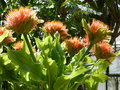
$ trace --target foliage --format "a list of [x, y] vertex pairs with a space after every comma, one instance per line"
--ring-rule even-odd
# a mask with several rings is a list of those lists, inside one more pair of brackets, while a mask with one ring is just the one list
[[[3, 43], [4, 39], [8, 36], [10, 31], [0, 34], [0, 50], [1, 48], [0, 57], [0, 82], [1, 86], [0, 89], [17, 90], [77, 90], [79, 87], [85, 85], [86, 90], [97, 90], [99, 82], [104, 82], [109, 78], [105, 73], [107, 68], [115, 58], [120, 52], [114, 53], [109, 51], [111, 49], [106, 49], [108, 47], [103, 47], [107, 50], [109, 54], [112, 54], [111, 57], [99, 58], [92, 58], [91, 56], [96, 57], [92, 50], [93, 50], [100, 40], [105, 39], [108, 34], [106, 28], [100, 27], [97, 31], [96, 37], [92, 30], [91, 32], [88, 23], [86, 22], [90, 23], [93, 18], [99, 19], [103, 21], [108, 24], [113, 31], [112, 36], [117, 35], [111, 38], [111, 45], [119, 33], [118, 29], [120, 25], [119, 24], [119, 5], [117, 0], [113, 1], [113, 0], [108, 1], [108, 0], [78, 0], [0, 0], [0, 12], [1, 16], [0, 17], [1, 25], [4, 25], [6, 31], [6, 24], [3, 22], [7, 15], [7, 11], [11, 9], [17, 8], [21, 6], [30, 6], [33, 10], [37, 11], [37, 15], [39, 19], [43, 19], [45, 23], [47, 21], [57, 20], [62, 21], [66, 26], [68, 30], [65, 35], [68, 35], [65, 40], [61, 40], [61, 33], [63, 34], [65, 33], [56, 30], [54, 36], [49, 33], [45, 32], [44, 24], [38, 24], [34, 31], [28, 33], [23, 33], [19, 35], [14, 32], [13, 35], [16, 39], [14, 42], [7, 44], [7, 45]], [[73, 53], [66, 52], [66, 41], [69, 40], [69, 45], [76, 44], [72, 47], [76, 47], [82, 43], [84, 44], [84, 47], [77, 52]], [[16, 50], [13, 44], [20, 40], [24, 43], [20, 50]], [[71, 38], [75, 36], [79, 37], [78, 42], [77, 40], [73, 42]], [[85, 34], [88, 34], [89, 38], [86, 43], [84, 39]], [[34, 48], [37, 50], [33, 52], [32, 48]], [[95, 36], [97, 40], [92, 40]], [[112, 27], [116, 24], [115, 28]], [[114, 5], [116, 7], [110, 7]], [[101, 36], [105, 36], [102, 39]], [[81, 9], [84, 7], [86, 9]], [[19, 23], [19, 19], [18, 21], [17, 23]], [[4, 51], [6, 48], [6, 52]], [[87, 18], [86, 19], [81, 18]], [[107, 9], [107, 14], [106, 12]]]

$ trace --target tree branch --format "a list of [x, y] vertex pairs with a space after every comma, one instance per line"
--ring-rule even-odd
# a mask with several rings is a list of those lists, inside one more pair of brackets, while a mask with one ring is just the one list
[[114, 31], [112, 35], [112, 37], [110, 41], [110, 43], [112, 46], [115, 40], [120, 34], [120, 32], [118, 32], [120, 26], [117, 22], [115, 27], [114, 30]]

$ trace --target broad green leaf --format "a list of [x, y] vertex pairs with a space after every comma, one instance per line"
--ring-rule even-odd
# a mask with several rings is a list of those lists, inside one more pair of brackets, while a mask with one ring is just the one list
[[42, 40], [38, 39], [40, 38], [35, 38], [36, 44], [39, 50], [41, 50], [43, 46], [43, 44]]
[[[94, 65], [94, 70], [93, 68], [94, 73], [99, 73], [97, 74], [105, 73], [107, 68], [110, 64], [109, 62], [103, 59], [99, 59]], [[99, 68], [98, 69], [98, 67], [99, 67]]]
[[98, 84], [99, 83], [95, 81], [91, 75], [88, 75], [88, 77], [85, 81], [85, 85], [87, 89], [88, 90], [97, 90]]
[[43, 52], [49, 55], [47, 56], [51, 56], [51, 51], [53, 47], [53, 39], [49, 34], [48, 36], [44, 35], [44, 38], [41, 40], [37, 38], [35, 38], [37, 46], [40, 51], [43, 50], [45, 51]]
[[105, 82], [108, 78], [108, 76], [104, 74], [96, 74], [92, 75], [93, 79], [97, 82], [101, 82], [101, 83]]
[[13, 63], [12, 63], [8, 57], [9, 56], [5, 53], [2, 53], [0, 56], [0, 76], [1, 80], [5, 81], [8, 80], [13, 82], [17, 82], [18, 80], [17, 73], [19, 73], [15, 70], [17, 69]]
[[54, 41], [53, 45], [54, 45], [52, 50], [51, 53], [51, 57], [54, 61], [55, 59], [56, 64], [57, 63], [59, 70], [59, 75], [61, 75], [63, 73], [64, 65], [66, 61], [65, 60], [65, 53], [61, 46], [60, 41], [60, 34], [59, 33], [55, 33], [55, 37], [56, 39]]
[[83, 48], [83, 49], [78, 52], [78, 53], [73, 56], [71, 61], [70, 62], [67, 66], [68, 69], [65, 71], [69, 70], [67, 71], [73, 71], [73, 68], [77, 67], [79, 63], [79, 61], [85, 52], [86, 50], [86, 48]]
[[13, 62], [18, 65], [21, 70], [25, 72], [30, 72], [30, 73], [36, 81], [37, 79], [40, 80], [44, 80], [44, 76], [42, 72], [42, 67], [41, 69], [40, 64], [36, 64], [32, 62], [32, 60], [31, 56], [26, 53], [23, 51], [13, 51], [9, 49], [8, 50], [8, 55], [12, 62]]
[[8, 49], [8, 55], [12, 62], [13, 62], [18, 65], [21, 70], [21, 71], [26, 72], [30, 72], [30, 76], [31, 75], [33, 79], [38, 80], [45, 80], [45, 76], [43, 75], [43, 71], [41, 65], [39, 63], [35, 63], [33, 62], [31, 57], [30, 54], [29, 49], [28, 51], [27, 45], [24, 39], [22, 40], [24, 40], [23, 43], [24, 41], [23, 48], [22, 49], [18, 51], [14, 50]]
[[82, 74], [83, 74], [89, 70], [89, 69], [84, 68], [82, 67], [83, 68], [78, 68], [72, 72], [70, 76], [68, 77], [71, 79], [72, 79]]
[[86, 48], [84, 48], [78, 52], [72, 59], [73, 60], [77, 61], [76, 62], [80, 60], [80, 59], [86, 51]]
[[70, 76], [71, 80], [70, 83], [71, 85], [69, 87], [70, 90], [77, 90], [80, 84], [82, 84], [85, 79], [85, 72], [86, 74], [88, 70], [89, 72], [89, 69], [83, 68], [78, 68], [78, 69], [72, 72]]
[[92, 89], [97, 90], [98, 84], [99, 82], [103, 82], [102, 83], [106, 81], [108, 78], [108, 76], [103, 73], [104, 74], [90, 74], [86, 75], [85, 86], [86, 84], [87, 90], [94, 90]]
[[59, 77], [58, 77], [54, 85], [54, 90], [68, 90], [68, 86], [70, 81], [70, 79], [67, 75], [63, 75]]
[[53, 85], [57, 77], [58, 71], [58, 67], [55, 61], [53, 61], [50, 57], [49, 59], [46, 55], [44, 58], [44, 62], [43, 62], [45, 67], [47, 70], [47, 74], [48, 84], [50, 88], [53, 88]]
[[85, 58], [85, 62], [89, 63], [93, 63], [95, 60], [94, 61], [91, 57], [87, 56]]
[[45, 33], [43, 40], [41, 40], [37, 38], [35, 38], [38, 49], [42, 51], [40, 52], [44, 52], [44, 55], [45, 53], [47, 57], [52, 58], [57, 64], [59, 69], [58, 72], [59, 70], [59, 75], [62, 74], [63, 70], [63, 68], [65, 61], [65, 53], [62, 48], [59, 39], [60, 41], [60, 37], [59, 33], [55, 33], [54, 37], [55, 37], [54, 41], [51, 35], [46, 35]]
[[69, 90], [78, 90], [78, 87], [84, 83], [85, 78], [85, 74], [82, 74], [78, 76], [71, 80], [70, 83]]
[[[54, 85], [54, 88], [55, 90], [69, 90], [70, 89], [70, 90], [72, 90], [72, 87], [68, 87], [69, 84], [72, 84], [73, 85], [76, 82], [76, 79], [78, 82], [77, 83], [81, 83], [84, 78], [83, 76], [84, 76], [84, 73], [88, 71], [88, 69], [85, 68], [79, 68], [73, 71], [71, 74], [68, 74], [68, 75], [63, 75], [63, 76], [58, 77], [58, 79], [56, 81]], [[59, 86], [59, 89], [58, 89], [58, 86]], [[82, 77], [82, 78], [81, 77]], [[80, 81], [81, 80], [81, 81]], [[64, 88], [65, 87], [65, 88]], [[69, 89], [68, 88], [69, 88]], [[71, 89], [70, 88], [71, 88]]]

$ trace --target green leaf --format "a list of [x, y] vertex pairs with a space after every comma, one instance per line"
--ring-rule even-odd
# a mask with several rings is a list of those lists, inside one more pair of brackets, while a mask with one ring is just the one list
[[62, 3], [61, 7], [64, 7], [68, 1], [71, 1], [69, 0], [64, 0], [66, 1]]
[[[68, 85], [72, 82], [70, 81], [74, 82], [71, 84], [73, 85], [75, 81], [76, 83], [76, 79], [80, 81], [77, 83], [81, 83], [80, 80], [82, 81], [84, 79], [83, 75], [84, 77], [84, 73], [88, 71], [90, 69], [83, 68], [79, 68], [75, 70], [70, 74], [66, 75], [61, 75], [63, 76], [58, 77], [54, 85], [54, 89], [57, 90], [68, 90], [68, 88], [73, 88], [72, 87], [68, 87]], [[81, 79], [81, 77], [82, 77], [82, 78]], [[59, 88], [58, 89], [58, 87], [59, 87]], [[72, 90], [73, 89], [71, 89], [71, 90]]]
[[81, 68], [77, 68], [77, 69], [73, 71], [69, 77], [71, 79], [72, 79], [82, 74], [83, 74], [89, 70], [90, 69], [87, 69], [83, 67]]
[[[73, 60], [76, 62], [80, 60], [80, 59], [86, 51], [86, 48], [84, 48], [81, 50], [76, 54], [74, 56], [72, 59]], [[71, 62], [73, 62], [72, 60]]]
[[80, 84], [82, 84], [85, 79], [85, 73], [88, 73], [86, 72], [90, 70], [83, 67], [80, 68], [78, 68], [78, 69], [73, 71], [70, 76], [71, 79], [70, 84], [71, 84], [69, 88], [71, 90], [77, 90]]
[[41, 50], [45, 51], [43, 52], [49, 55], [47, 56], [51, 56], [51, 51], [53, 47], [54, 43], [53, 45], [53, 39], [51, 35], [44, 35], [43, 39], [41, 40], [37, 38], [35, 38], [36, 43], [38, 48], [41, 52]]
[[86, 50], [86, 48], [84, 48], [81, 50], [76, 54], [72, 57], [72, 59], [68, 65], [67, 64], [68, 71], [73, 71], [73, 69], [75, 66], [76, 68], [78, 64], [81, 57], [82, 57]]
[[98, 84], [99, 82], [103, 82], [101, 83], [105, 82], [108, 78], [108, 76], [103, 73], [104, 74], [88, 74], [86, 75], [85, 84], [87, 88], [87, 90], [94, 90], [92, 89], [97, 90]]
[[18, 65], [21, 71], [26, 72], [30, 72], [30, 76], [31, 75], [33, 79], [38, 80], [42, 80], [40, 81], [45, 80], [45, 75], [43, 74], [43, 70], [41, 69], [43, 69], [39, 63], [34, 63], [32, 60], [31, 55], [30, 57], [30, 52], [28, 51], [27, 44], [26, 45], [25, 41], [22, 42], [24, 42], [22, 50], [17, 51], [15, 50], [8, 49], [7, 52], [8, 50], [8, 55], [12, 62], [13, 62]]
[[92, 75], [86, 75], [86, 77], [87, 77], [85, 81], [85, 85], [87, 90], [97, 90], [98, 85], [98, 81], [97, 83], [93, 78]]
[[54, 90], [68, 90], [68, 86], [70, 81], [70, 79], [67, 75], [63, 75], [59, 77], [58, 77], [54, 85]]
[[[95, 66], [94, 73], [100, 73], [98, 74], [105, 73], [107, 68], [110, 64], [109, 62], [103, 59], [100, 59], [97, 61], [98, 62], [93, 65]], [[99, 68], [96, 68], [97, 67]]]
[[[3, 81], [8, 81], [6, 80], [14, 82], [18, 81], [17, 73], [18, 75], [17, 68], [15, 66], [8, 57], [9, 56], [5, 53], [2, 53], [0, 56], [0, 79], [1, 77]], [[10, 75], [11, 74], [13, 75]]]
[[46, 35], [45, 33], [43, 40], [41, 40], [37, 38], [35, 38], [38, 49], [42, 51], [40, 52], [44, 52], [44, 55], [45, 53], [47, 57], [52, 58], [52, 60], [54, 60], [57, 64], [59, 69], [58, 72], [59, 70], [59, 75], [62, 74], [63, 70], [64, 66], [63, 68], [65, 61], [65, 53], [61, 46], [60, 41], [59, 42], [60, 38], [60, 37], [59, 33], [55, 33], [54, 37], [55, 37], [54, 41], [51, 35]]
[[90, 35], [92, 35], [90, 30], [89, 29], [89, 28], [85, 19], [82, 19], [82, 25], [86, 33], [86, 35], [87, 33], [90, 38], [93, 37]]
[[97, 82], [101, 82], [101, 83], [105, 82], [108, 78], [108, 76], [104, 74], [96, 74], [92, 75], [93, 79]]
[[55, 59], [56, 64], [57, 63], [59, 70], [59, 74], [60, 76], [63, 72], [64, 68], [64, 64], [66, 63], [65, 58], [65, 53], [62, 47], [61, 48], [60, 39], [60, 34], [59, 33], [55, 33], [55, 37], [56, 39], [54, 41], [53, 45], [54, 45], [52, 50], [51, 53], [51, 57], [54, 61]]
[[114, 54], [117, 56], [120, 55], [120, 51], [118, 51]]
[[57, 77], [58, 71], [58, 67], [55, 61], [53, 61], [50, 57], [49, 59], [46, 55], [45, 58], [43, 55], [44, 58], [44, 62], [43, 60], [44, 65], [47, 70], [48, 84], [50, 89], [51, 88], [52, 90], [53, 86], [53, 85]]
[[83, 84], [85, 79], [85, 75], [81, 74], [83, 75], [80, 75], [76, 77], [70, 81], [71, 87], [70, 85], [69, 90], [78, 90], [78, 87], [82, 84]]
[[91, 57], [87, 56], [85, 58], [85, 62], [89, 63], [93, 63], [95, 60], [94, 61]]
[[39, 50], [41, 51], [42, 47], [43, 47], [43, 43], [42, 40], [38, 39], [40, 38], [35, 38], [36, 44]]

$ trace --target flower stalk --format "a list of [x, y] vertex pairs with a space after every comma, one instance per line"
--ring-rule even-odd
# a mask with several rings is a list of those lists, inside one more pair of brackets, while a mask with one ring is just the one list
[[24, 33], [23, 35], [27, 44], [28, 48], [30, 52], [30, 54], [33, 60], [33, 62], [36, 62], [36, 57], [35, 59], [34, 53], [31, 46], [27, 36], [28, 35]]
[[80, 61], [81, 61], [85, 60], [83, 59], [88, 53], [94, 44], [95, 43], [91, 43], [86, 51], [81, 58]]

